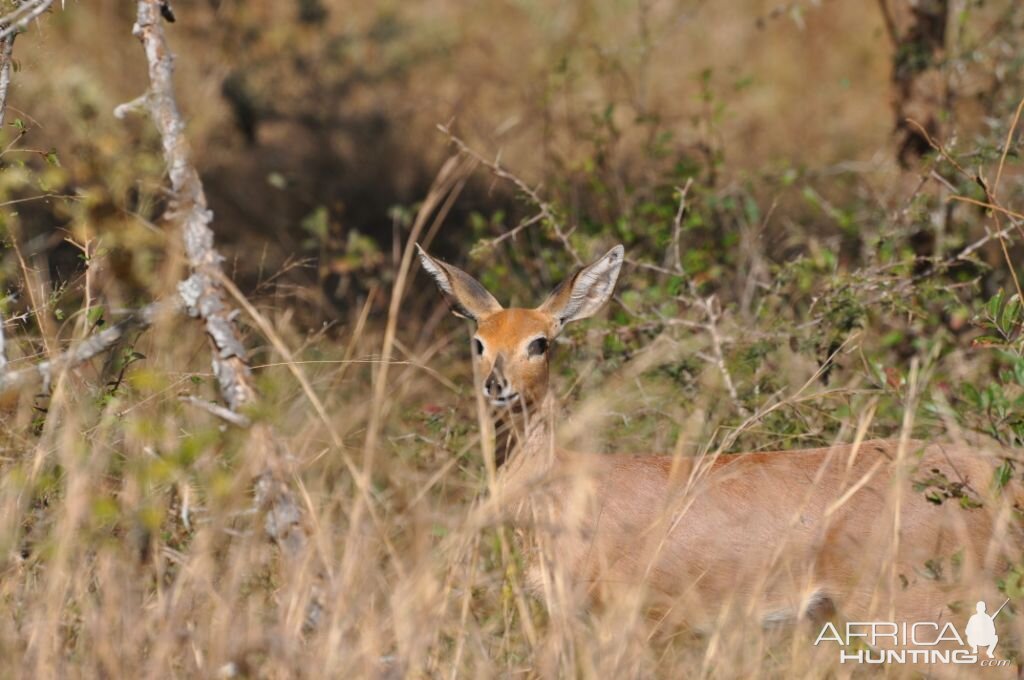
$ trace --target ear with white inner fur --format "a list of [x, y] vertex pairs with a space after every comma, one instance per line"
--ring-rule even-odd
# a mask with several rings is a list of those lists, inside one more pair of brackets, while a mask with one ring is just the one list
[[458, 316], [476, 321], [503, 309], [496, 299], [478, 282], [472, 277], [458, 268], [431, 257], [423, 248], [416, 244], [422, 266], [434, 279], [442, 293], [451, 306], [453, 313]]
[[552, 315], [559, 321], [560, 327], [569, 322], [589, 317], [596, 313], [612, 295], [624, 258], [624, 249], [622, 245], [617, 245], [596, 261], [578, 271], [560, 284], [538, 308], [538, 310]]

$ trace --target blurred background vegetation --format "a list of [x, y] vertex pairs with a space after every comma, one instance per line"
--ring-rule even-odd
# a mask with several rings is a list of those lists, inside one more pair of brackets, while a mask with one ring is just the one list
[[[979, 431], [1012, 445], [1024, 444], [1024, 366], [1018, 284], [1024, 252], [1021, 219], [953, 196], [1024, 212], [1017, 106], [1024, 95], [1024, 6], [1016, 0], [732, 0], [529, 0], [381, 2], [209, 0], [175, 5], [176, 22], [166, 26], [176, 58], [176, 87], [228, 273], [296, 350], [347, 446], [361, 447], [370, 415], [366, 400], [400, 258], [416, 213], [446, 157], [460, 153], [469, 165], [442, 217], [425, 237], [432, 251], [478, 275], [504, 304], [532, 305], [577, 264], [622, 241], [629, 260], [607, 319], [570, 330], [560, 344], [559, 385], [570, 401], [584, 398], [656, 344], [659, 354], [636, 381], [619, 381], [596, 426], [577, 433], [580, 448], [701, 452], [810, 446], [849, 436], [867, 410], [870, 434], [891, 435], [911, 416], [914, 435]], [[29, 600], [42, 589], [59, 600], [62, 652], [113, 675], [159, 658], [205, 669], [178, 639], [125, 661], [89, 649], [105, 609], [65, 603], [90, 592], [89, 578], [113, 583], [133, 552], [104, 541], [134, 535], [157, 567], [126, 601], [145, 602], [200, 556], [220, 565], [245, 554], [218, 607], [252, 606], [245, 634], [234, 640], [229, 622], [200, 623], [203, 654], [221, 664], [252, 655], [287, 667], [295, 649], [268, 647], [260, 636], [267, 608], [283, 608], [271, 559], [231, 533], [248, 495], [241, 439], [175, 400], [185, 390], [214, 398], [201, 329], [167, 321], [77, 375], [58, 422], [47, 390], [7, 404], [3, 460], [9, 516], [0, 530], [0, 550], [10, 552], [0, 595], [19, 613], [0, 628], [0, 651], [35, 662]], [[113, 108], [145, 91], [145, 62], [131, 31], [134, 3], [99, 0], [56, 7], [18, 39], [0, 155], [3, 311], [8, 358], [15, 369], [151, 300], [171, 297], [182, 270], [177, 233], [160, 220], [168, 199], [158, 136], [145, 116], [114, 119]], [[379, 606], [412, 565], [429, 559], [442, 574], [446, 563], [429, 549], [483, 486], [465, 334], [421, 275], [405, 295], [398, 327], [400, 357], [373, 472], [385, 536], [367, 561], [388, 574], [357, 596], [338, 583], [330, 596], [361, 612], [374, 638], [360, 638], [360, 664], [412, 645]], [[250, 319], [240, 318], [268, 404], [264, 414], [288, 439], [327, 545], [349, 546], [343, 511], [354, 493], [326, 424], [312, 416], [297, 384]], [[491, 587], [473, 602], [481, 644], [455, 660], [471, 669], [527, 665], [538, 647], [511, 622], [524, 615]], [[87, 558], [94, 575], [56, 596], [44, 546], [85, 526], [88, 539], [61, 559]], [[449, 662], [467, 622], [455, 611], [428, 648], [435, 663]], [[152, 644], [165, 632], [152, 612], [120, 634]], [[481, 569], [500, 582], [510, 557], [489, 540]], [[89, 510], [60, 520], [75, 469]], [[202, 545], [182, 509], [191, 503], [218, 538]]]
[[[481, 166], [468, 176], [436, 234], [435, 250], [479, 274], [506, 303], [531, 304], [575, 264], [565, 245], [586, 257], [616, 241], [624, 242], [636, 267], [627, 274], [603, 352], [624, 357], [665, 329], [664, 319], [701, 315], [691, 296], [715, 294], [750, 333], [732, 343], [751, 389], [774, 390], [756, 377], [769, 351], [789, 344], [822, 363], [851, 333], [881, 323], [877, 341], [894, 350], [900, 364], [942, 335], [965, 350], [975, 303], [1013, 285], [998, 239], [957, 258], [995, 226], [991, 216], [978, 206], [948, 201], [951, 195], [986, 198], [973, 176], [981, 168], [991, 183], [1022, 88], [1024, 11], [1014, 2], [787, 3], [627, 2], [356, 3], [353, 7], [305, 0], [293, 3], [205, 2], [182, 8], [170, 34], [177, 61], [177, 88], [229, 271], [250, 294], [272, 297], [291, 311], [297, 329], [314, 329], [327, 322], [339, 338], [354, 322], [370, 290], [390, 285], [412, 217], [457, 136], [483, 160], [496, 161], [535, 192], [532, 198]], [[54, 12], [19, 44], [1, 199], [19, 201], [5, 228], [48, 279], [55, 314], [68, 313], [81, 303], [86, 240], [103, 258], [95, 273], [109, 306], [134, 306], [162, 294], [167, 234], [154, 223], [164, 206], [163, 165], [155, 132], [144, 117], [119, 122], [109, 112], [144, 89], [145, 70], [130, 32], [133, 5], [103, 2]], [[16, 257], [9, 249], [3, 270], [10, 316], [31, 306]], [[1021, 186], [1015, 142], [998, 192], [1011, 207]], [[969, 172], [961, 174], [935, 154], [907, 118], [921, 124]], [[412, 295], [423, 320], [436, 301], [418, 285]], [[370, 323], [386, 313], [386, 295], [371, 301]], [[546, 202], [552, 216], [521, 228], [538, 211], [535, 200]], [[1006, 238], [1010, 262], [1022, 253], [1012, 231]], [[670, 369], [677, 377], [697, 372], [699, 363]], [[686, 208], [674, 230], [683, 186]]]

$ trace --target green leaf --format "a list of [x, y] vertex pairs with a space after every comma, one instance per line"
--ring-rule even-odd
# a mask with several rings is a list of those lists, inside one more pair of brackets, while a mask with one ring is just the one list
[[90, 325], [98, 325], [103, 322], [104, 308], [101, 306], [96, 306], [89, 309], [87, 313], [87, 320]]
[[1003, 489], [1009, 482], [1012, 478], [1013, 472], [1013, 463], [1009, 460], [1004, 460], [1002, 464], [994, 471], [993, 479], [993, 483], [996, 489]]
[[967, 510], [978, 508], [982, 507], [982, 503], [970, 497], [971, 496], [964, 495], [959, 498], [961, 508]]
[[266, 178], [268, 184], [273, 187], [280, 190], [284, 190], [287, 188], [288, 184], [287, 178], [282, 174], [278, 172], [270, 172]]
[[998, 318], [1000, 308], [1002, 307], [1003, 297], [1003, 291], [1001, 289], [990, 299], [987, 305], [988, 316], [994, 320]]
[[326, 240], [329, 232], [329, 216], [327, 208], [321, 205], [303, 219], [300, 226], [319, 240], [322, 241]]

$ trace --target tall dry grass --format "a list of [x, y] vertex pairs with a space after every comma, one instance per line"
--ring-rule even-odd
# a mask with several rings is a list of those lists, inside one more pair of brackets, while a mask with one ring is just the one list
[[[403, 256], [387, 324], [380, 330], [357, 318], [338, 343], [296, 331], [280, 301], [255, 302], [244, 319], [267, 404], [253, 417], [274, 423], [292, 457], [293, 479], [312, 528], [308, 554], [297, 563], [282, 563], [252, 510], [252, 465], [247, 460], [247, 434], [177, 399], [183, 393], [215, 396], [205, 357], [205, 339], [197, 326], [169, 313], [132, 345], [144, 357], [114, 394], [100, 400], [112, 372], [101, 364], [57, 376], [40, 430], [30, 435], [34, 409], [30, 393], [6, 406], [7, 457], [0, 488], [4, 567], [0, 598], [6, 610], [0, 642], [6, 675], [25, 677], [351, 677], [355, 676], [828, 677], [846, 670], [812, 642], [817, 631], [765, 626], [750, 616], [751, 600], [733, 597], [707, 605], [721, 614], [712, 631], [664, 630], [646, 616], [641, 588], [595, 609], [557, 573], [558, 555], [550, 555], [558, 584], [546, 606], [523, 589], [523, 555], [506, 525], [509, 510], [488, 500], [494, 476], [482, 458], [480, 413], [471, 404], [467, 334], [461, 323], [436, 314], [410, 315], [403, 292], [415, 285], [409, 257]], [[873, 430], [877, 396], [852, 374], [826, 388], [819, 383], [821, 368], [795, 355], [784, 369], [789, 387], [726, 434], [709, 430], [714, 401], [731, 399], [718, 367], [710, 362], [695, 399], [684, 402], [650, 371], [699, 350], [705, 339], [667, 333], [578, 397], [561, 435], [566, 445], [582, 450], [625, 449], [699, 455], [756, 433], [769, 414], [802, 404], [823, 408], [839, 399], [863, 406], [839, 422], [834, 441], [851, 441]], [[908, 376], [906, 409], [896, 435], [916, 432], [914, 403], [930, 379], [919, 371]], [[310, 584], [323, 577], [325, 617], [313, 630], [303, 629]], [[654, 411], [651, 430], [638, 433], [621, 425]], [[950, 417], [934, 434], [959, 440], [965, 435]], [[365, 495], [358, 488], [347, 459], [371, 482]], [[580, 363], [571, 342], [558, 361]], [[442, 200], [425, 201], [423, 224]], [[739, 331], [726, 320], [723, 334]]]

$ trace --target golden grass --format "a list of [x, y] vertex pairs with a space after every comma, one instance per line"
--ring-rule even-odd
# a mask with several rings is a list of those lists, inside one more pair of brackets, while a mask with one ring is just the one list
[[[402, 320], [391, 333], [354, 321], [342, 343], [303, 340], [287, 323], [287, 311], [242, 302], [249, 323], [272, 343], [255, 359], [268, 403], [254, 416], [272, 422], [292, 455], [293, 483], [304, 503], [311, 532], [309, 555], [283, 564], [251, 509], [252, 464], [247, 463], [247, 435], [176, 399], [181, 392], [213, 396], [204, 358], [205, 342], [195, 324], [167, 317], [141, 338], [136, 348], [148, 357], [113, 399], [98, 404], [102, 371], [75, 371], [57, 380], [39, 438], [27, 439], [13, 427], [4, 428], [8, 454], [0, 484], [0, 537], [4, 557], [1, 585], [0, 649], [7, 675], [29, 677], [311, 677], [396, 676], [487, 677], [825, 677], [845, 671], [811, 642], [817, 631], [763, 626], [750, 616], [751, 601], [739, 598], [708, 604], [721, 613], [714, 631], [661, 630], [645, 616], [641, 586], [596, 610], [559, 575], [555, 554], [550, 609], [524, 591], [521, 555], [504, 523], [508, 509], [492, 502], [493, 471], [483, 464], [478, 420], [465, 396], [470, 382], [461, 323], [446, 320], [442, 333], [422, 329], [405, 312], [400, 292], [391, 308]], [[681, 425], [673, 441], [652, 429], [635, 442], [692, 456], [717, 438], [699, 414], [727, 393], [715, 366], [708, 364], [704, 394], [686, 408], [673, 407], [648, 370], [691, 348], [667, 337], [580, 399], [562, 433], [576, 448], [619, 449], [616, 420], [644, 404], [660, 404], [652, 422]], [[813, 386], [820, 369], [804, 365], [786, 396], [743, 421], [744, 430], [787, 402], [827, 400], [839, 392], [856, 399], [856, 382], [825, 391]], [[303, 630], [310, 585], [323, 581], [325, 616], [313, 631]], [[840, 428], [850, 440], [860, 440], [873, 425], [871, 410]], [[31, 412], [30, 395], [6, 410], [9, 424], [25, 423]], [[389, 343], [403, 358], [383, 360]], [[369, 388], [387, 370], [385, 390]], [[911, 407], [901, 432], [913, 430]]]

